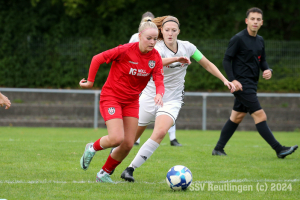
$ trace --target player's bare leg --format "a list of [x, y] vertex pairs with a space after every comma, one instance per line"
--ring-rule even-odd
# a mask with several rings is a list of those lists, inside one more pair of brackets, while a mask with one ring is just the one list
[[128, 154], [132, 148], [135, 140], [135, 134], [137, 130], [138, 120], [137, 118], [133, 117], [125, 117], [123, 118], [124, 130], [123, 128], [124, 134], [124, 139], [120, 145], [110, 154], [106, 162], [102, 168], [98, 174], [97, 172], [97, 176], [96, 178], [97, 182], [111, 182], [110, 175], [113, 170], [119, 165]]
[[97, 151], [103, 150], [110, 147], [114, 147], [119, 145], [124, 139], [124, 135], [123, 120], [121, 119], [113, 119], [106, 121], [106, 122], [108, 133], [108, 135], [102, 137], [95, 142], [93, 143], [88, 143], [85, 148], [83, 155], [80, 160], [80, 164], [82, 169], [87, 170], [89, 166], [92, 159]]

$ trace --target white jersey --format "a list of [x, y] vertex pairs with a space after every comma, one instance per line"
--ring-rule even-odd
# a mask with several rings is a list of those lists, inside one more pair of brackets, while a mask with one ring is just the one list
[[[165, 93], [163, 97], [163, 102], [167, 102], [173, 100], [181, 101], [183, 104], [184, 89], [184, 85], [187, 67], [188, 67], [188, 64], [183, 64], [179, 62], [175, 62], [171, 64], [163, 67], [164, 73], [164, 79]], [[190, 58], [194, 54], [197, 49], [196, 46], [187, 41], [177, 40], [178, 48], [177, 52], [175, 53], [168, 48], [163, 41], [157, 41], [155, 48], [160, 54], [162, 58], [178, 57], [183, 56]], [[154, 98], [156, 94], [156, 88], [154, 82], [151, 77], [151, 79], [142, 93]]]
[[138, 34], [140, 33], [135, 33], [135, 34], [131, 36], [129, 43], [138, 42], [139, 42], [139, 39]]

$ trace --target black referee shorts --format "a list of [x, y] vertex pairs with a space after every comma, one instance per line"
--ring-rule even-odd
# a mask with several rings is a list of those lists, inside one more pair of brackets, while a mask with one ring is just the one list
[[233, 108], [234, 111], [241, 112], [245, 112], [245, 113], [249, 112], [251, 116], [251, 114], [261, 109], [262, 109], [257, 97], [257, 93], [246, 93], [243, 91], [236, 91], [238, 92], [234, 92], [235, 100]]

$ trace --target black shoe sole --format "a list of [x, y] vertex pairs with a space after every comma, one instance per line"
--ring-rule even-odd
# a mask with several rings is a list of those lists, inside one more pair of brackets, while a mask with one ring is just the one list
[[125, 176], [122, 172], [121, 177], [121, 178], [125, 180], [126, 181], [130, 182], [134, 182], [134, 178], [132, 177], [125, 177]]
[[227, 156], [227, 154], [225, 153], [220, 152], [216, 150], [213, 150], [212, 153], [213, 156]]
[[298, 147], [296, 144], [292, 151], [285, 155], [277, 155], [277, 157], [283, 159], [287, 156], [295, 152], [296, 149], [297, 151]]
[[175, 146], [180, 147], [183, 145], [179, 144], [171, 144], [171, 146]]

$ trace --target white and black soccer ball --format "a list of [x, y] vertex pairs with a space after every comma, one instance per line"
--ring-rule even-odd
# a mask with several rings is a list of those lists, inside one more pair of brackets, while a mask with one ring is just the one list
[[167, 183], [171, 189], [176, 190], [185, 190], [188, 188], [192, 181], [192, 174], [190, 170], [186, 167], [181, 165], [177, 165], [173, 167], [168, 171], [166, 178]]

